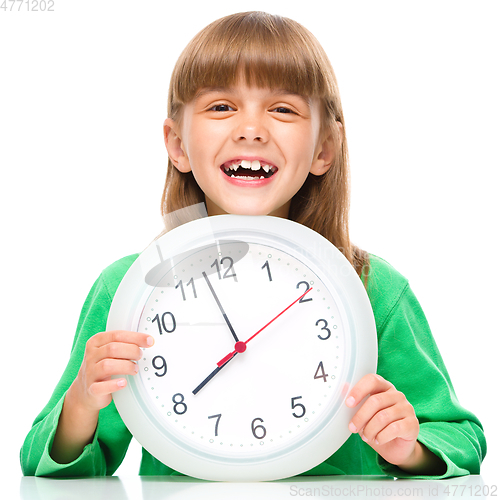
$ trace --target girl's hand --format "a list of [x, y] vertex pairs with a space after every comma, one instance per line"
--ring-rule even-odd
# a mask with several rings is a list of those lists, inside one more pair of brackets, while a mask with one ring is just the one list
[[137, 365], [134, 361], [140, 359], [142, 354], [140, 347], [151, 347], [154, 343], [154, 339], [148, 335], [141, 333], [125, 331], [110, 331], [99, 333], [90, 338], [86, 345], [83, 361], [78, 374], [71, 386], [67, 391], [50, 453], [51, 457], [58, 463], [70, 463], [80, 455], [85, 446], [92, 441], [97, 426], [99, 410], [109, 405], [112, 400], [112, 394], [126, 386], [126, 378], [111, 379], [113, 375], [133, 375], [137, 373]]
[[142, 355], [141, 347], [151, 347], [154, 343], [153, 337], [143, 333], [124, 331], [108, 331], [99, 333], [90, 338], [87, 342], [83, 361], [78, 374], [70, 389], [72, 398], [83, 408], [90, 411], [97, 411], [109, 405], [112, 399], [112, 394], [126, 386], [126, 378], [111, 379], [116, 375], [136, 375], [139, 366], [134, 362], [140, 359]]
[[354, 387], [346, 400], [346, 406], [355, 407], [368, 395], [367, 399], [358, 410], [349, 424], [350, 431], [356, 433], [380, 455], [388, 462], [403, 469], [412, 469], [419, 464], [422, 454], [422, 446], [417, 440], [419, 429], [419, 423], [412, 406], [407, 400], [404, 394], [396, 389], [393, 385], [379, 375], [369, 374], [362, 378]]

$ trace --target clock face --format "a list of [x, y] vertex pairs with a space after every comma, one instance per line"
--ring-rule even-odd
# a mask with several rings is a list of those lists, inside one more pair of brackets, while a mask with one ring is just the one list
[[335, 451], [349, 435], [347, 426], [352, 412], [343, 404], [347, 391], [365, 373], [376, 371], [376, 339], [371, 309], [360, 280], [351, 266], [335, 248], [314, 232], [290, 221], [269, 217], [219, 216], [192, 222], [168, 233], [140, 256], [123, 281], [113, 302], [107, 327], [140, 331], [155, 336], [155, 346], [144, 350], [137, 376], [129, 378], [128, 388], [115, 394], [116, 405], [125, 422], [141, 444], [160, 460], [181, 472], [206, 479], [223, 480], [275, 479], [300, 473], [320, 463]]

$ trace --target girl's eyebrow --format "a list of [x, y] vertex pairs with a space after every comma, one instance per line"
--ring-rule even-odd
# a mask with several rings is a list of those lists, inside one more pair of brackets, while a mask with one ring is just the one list
[[224, 92], [233, 93], [230, 88], [224, 87], [203, 87], [198, 90], [194, 96], [194, 100], [204, 96], [205, 95], [211, 93]]
[[[229, 87], [204, 87], [199, 89], [197, 93], [195, 94], [194, 99], [198, 99], [208, 94], [213, 93], [224, 93], [233, 94], [237, 91], [233, 88]], [[288, 90], [282, 89], [270, 89], [271, 94], [278, 96], [281, 95], [289, 95], [298, 97], [302, 99], [306, 105], [310, 108], [311, 104], [311, 98], [302, 94]]]

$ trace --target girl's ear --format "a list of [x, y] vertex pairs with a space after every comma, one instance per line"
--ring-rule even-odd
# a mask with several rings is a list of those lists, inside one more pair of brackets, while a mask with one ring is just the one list
[[173, 164], [181, 173], [186, 173], [192, 170], [188, 159], [183, 149], [183, 144], [179, 132], [178, 124], [168, 117], [164, 123], [163, 129], [165, 145], [170, 159]]
[[332, 165], [338, 151], [341, 147], [343, 140], [343, 128], [341, 122], [337, 121], [334, 124], [325, 135], [325, 137], [321, 145], [318, 149], [316, 158], [312, 164], [310, 171], [313, 175], [320, 176], [327, 172]]

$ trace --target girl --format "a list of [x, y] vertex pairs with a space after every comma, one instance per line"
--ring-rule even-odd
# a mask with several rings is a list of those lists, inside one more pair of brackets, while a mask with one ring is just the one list
[[[216, 21], [200, 32], [182, 53], [173, 72], [169, 94], [169, 116], [164, 125], [165, 142], [170, 159], [162, 202], [166, 230], [185, 221], [171, 219], [181, 209], [204, 201], [209, 215], [228, 213], [286, 217], [314, 229], [340, 248], [366, 285], [376, 320], [379, 351], [378, 373], [365, 376], [349, 393], [345, 404], [358, 408], [349, 426], [353, 434], [335, 454], [306, 474], [384, 474], [401, 477], [447, 477], [478, 472], [486, 447], [481, 425], [475, 416], [460, 406], [422, 311], [405, 278], [384, 261], [357, 248], [350, 242], [348, 230], [348, 161], [344, 122], [336, 81], [330, 63], [316, 39], [300, 25], [288, 19], [257, 12], [236, 14]], [[35, 421], [20, 453], [24, 474], [49, 476], [112, 475], [122, 461], [131, 437], [112, 403], [112, 393], [125, 387], [125, 378], [111, 379], [111, 375], [135, 375], [141, 347], [149, 347], [153, 340], [144, 333], [105, 330], [110, 304], [121, 279], [138, 255], [128, 256], [109, 266], [96, 281], [83, 307], [69, 363], [48, 404]], [[140, 475], [176, 474], [143, 450]]]

